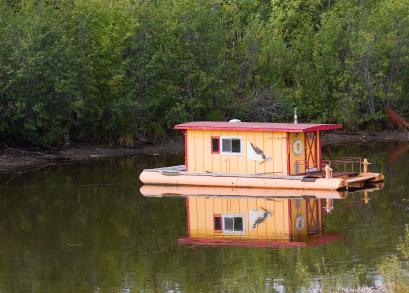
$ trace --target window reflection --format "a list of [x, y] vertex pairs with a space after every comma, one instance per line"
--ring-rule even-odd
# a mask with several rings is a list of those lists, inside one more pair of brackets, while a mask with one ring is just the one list
[[[182, 196], [186, 198], [187, 230], [187, 235], [178, 239], [179, 244], [214, 246], [270, 247], [274, 248], [301, 247], [323, 245], [333, 242], [342, 238], [342, 233], [326, 233], [324, 226], [325, 215], [333, 212], [335, 208], [334, 202], [342, 199], [352, 192], [324, 191], [255, 189], [195, 187], [183, 186], [144, 186], [140, 192], [146, 196]], [[356, 204], [369, 204], [369, 192], [382, 188], [382, 184], [372, 186], [362, 192], [362, 200]]]

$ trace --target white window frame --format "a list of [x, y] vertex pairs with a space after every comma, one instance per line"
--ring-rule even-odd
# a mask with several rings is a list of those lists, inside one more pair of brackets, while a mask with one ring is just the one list
[[[245, 215], [241, 214], [222, 214], [222, 230], [224, 234], [245, 234], [246, 228]], [[242, 218], [243, 231], [226, 230], [225, 229], [225, 218]]]
[[[242, 137], [234, 136], [220, 136], [220, 154], [231, 155], [242, 155], [243, 153], [243, 141]], [[223, 151], [223, 142], [222, 144], [223, 139], [236, 139], [240, 140], [240, 152], [233, 152]]]

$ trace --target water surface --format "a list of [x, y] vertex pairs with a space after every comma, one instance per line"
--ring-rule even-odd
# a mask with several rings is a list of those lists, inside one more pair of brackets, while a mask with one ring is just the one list
[[142, 169], [184, 163], [181, 155], [142, 156], [87, 163], [60, 165], [22, 174], [2, 174], [0, 192], [0, 292], [289, 292], [295, 292], [301, 288], [328, 288], [335, 284], [342, 286], [375, 286], [380, 280], [375, 268], [381, 259], [396, 252], [397, 240], [403, 235], [405, 224], [409, 222], [409, 156], [407, 146], [394, 143], [364, 145], [334, 146], [325, 149], [326, 156], [366, 156], [374, 164], [370, 167], [385, 174], [386, 180], [385, 189], [369, 193], [369, 201], [365, 201], [363, 192], [352, 193], [344, 199], [334, 200], [331, 212], [322, 211], [323, 234], [343, 235], [340, 239], [319, 245], [275, 248], [246, 245], [200, 245], [179, 241], [189, 236], [187, 199], [183, 197], [155, 198], [141, 196], [138, 176]]

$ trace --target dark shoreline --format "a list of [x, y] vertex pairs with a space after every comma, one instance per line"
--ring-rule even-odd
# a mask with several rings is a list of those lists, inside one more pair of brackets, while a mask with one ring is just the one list
[[57, 151], [49, 151], [41, 149], [25, 148], [11, 148], [6, 146], [0, 149], [0, 173], [23, 172], [29, 171], [33, 169], [42, 168], [47, 166], [65, 163], [94, 161], [99, 160], [120, 157], [151, 154], [162, 154], [169, 153], [171, 154], [182, 153], [184, 150], [183, 138], [176, 140], [170, 140], [161, 143], [140, 145], [139, 147], [132, 148], [104, 145], [89, 144], [89, 145], [66, 146]]
[[[115, 147], [104, 145], [90, 145], [68, 146], [56, 151], [46, 151], [38, 149], [16, 148], [4, 147], [0, 149], [0, 173], [23, 172], [61, 163], [87, 161], [92, 161], [110, 158], [151, 154], [175, 154], [184, 152], [184, 143], [183, 138], [179, 138], [160, 143], [149, 145], [142, 145], [135, 148]], [[409, 142], [409, 132], [385, 132], [341, 132], [325, 134], [323, 137], [323, 145], [327, 145], [347, 143], [389, 142]]]

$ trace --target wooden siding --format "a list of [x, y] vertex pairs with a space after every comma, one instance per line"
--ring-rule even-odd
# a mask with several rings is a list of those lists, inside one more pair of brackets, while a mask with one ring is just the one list
[[[255, 239], [288, 240], [290, 237], [290, 222], [288, 210], [290, 199], [277, 199], [271, 200], [263, 198], [218, 197], [196, 196], [189, 197], [188, 220], [189, 237], [210, 238], [236, 238]], [[233, 215], [239, 215], [243, 217], [244, 232], [231, 234], [214, 230], [214, 216], [224, 216]], [[250, 222], [250, 212], [257, 210], [261, 211], [264, 209], [271, 213], [265, 220], [260, 222], [254, 227]]]
[[[313, 132], [317, 137], [313, 140], [308, 141], [307, 137], [309, 133], [289, 133], [289, 140], [290, 162], [290, 175], [302, 174], [306, 172], [306, 164], [308, 160], [308, 168], [316, 168], [320, 171], [321, 149], [320, 141], [321, 137], [319, 132]], [[297, 139], [301, 142], [301, 154], [296, 154], [294, 150], [294, 144]]]
[[[290, 162], [290, 175], [294, 175], [302, 173], [306, 172], [305, 171], [305, 167], [303, 163], [304, 163], [305, 159], [305, 150], [304, 137], [304, 133], [289, 133], [289, 140]], [[294, 144], [296, 140], [300, 141], [302, 145], [300, 154], [296, 154], [294, 151]], [[298, 169], [297, 166], [297, 161], [298, 163]]]
[[[266, 173], [280, 175], [287, 175], [287, 157], [286, 132], [260, 132], [238, 131], [202, 130], [187, 130], [187, 162], [189, 167], [188, 171], [194, 173], [203, 173], [207, 172], [220, 173], [234, 173], [247, 174]], [[211, 137], [223, 137], [225, 136], [230, 137], [240, 137], [242, 140], [242, 154], [212, 154], [211, 149]], [[251, 142], [262, 149], [271, 159], [261, 163], [247, 159], [247, 146]]]
[[322, 168], [322, 138], [321, 133], [319, 130], [317, 133], [317, 154], [318, 166], [318, 170], [321, 170]]
[[291, 229], [290, 227], [292, 241], [302, 241], [306, 240], [309, 235], [315, 234], [319, 234], [323, 233], [323, 226], [322, 217], [323, 209], [322, 200], [313, 198], [308, 198], [304, 199], [294, 199], [290, 200], [290, 221]]

